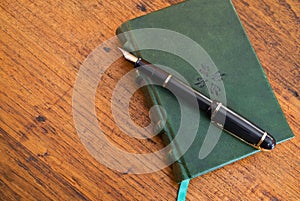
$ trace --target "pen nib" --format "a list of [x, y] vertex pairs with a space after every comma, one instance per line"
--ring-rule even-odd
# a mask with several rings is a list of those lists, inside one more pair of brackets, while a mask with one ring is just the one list
[[122, 53], [124, 56], [126, 53], [130, 53], [125, 50], [119, 47], [117, 47]]
[[122, 53], [125, 58], [126, 59], [130, 61], [135, 63], [136, 62], [138, 61], [138, 58], [132, 54], [125, 50], [119, 47], [118, 48]]

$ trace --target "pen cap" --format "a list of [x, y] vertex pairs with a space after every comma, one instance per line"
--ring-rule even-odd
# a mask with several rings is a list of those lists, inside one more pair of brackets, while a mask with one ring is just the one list
[[235, 112], [228, 108], [224, 106], [219, 102], [213, 101], [209, 109], [208, 114], [210, 117], [212, 122], [234, 136], [259, 149], [267, 150], [271, 150], [275, 147], [276, 143], [275, 139], [269, 134], [256, 125]]

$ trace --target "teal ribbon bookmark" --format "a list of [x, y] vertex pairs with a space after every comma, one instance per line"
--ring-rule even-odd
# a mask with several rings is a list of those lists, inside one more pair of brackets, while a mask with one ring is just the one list
[[188, 189], [188, 187], [190, 179], [187, 179], [185, 180], [180, 183], [180, 188], [179, 186], [177, 201], [184, 201], [186, 200], [186, 196]]

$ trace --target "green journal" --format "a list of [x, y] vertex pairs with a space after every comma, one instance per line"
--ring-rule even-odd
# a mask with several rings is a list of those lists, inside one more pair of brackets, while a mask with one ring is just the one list
[[[152, 63], [157, 64], [183, 77], [193, 88], [213, 99], [218, 99], [230, 108], [242, 115], [273, 135], [279, 144], [293, 136], [279, 105], [274, 95], [263, 70], [240, 22], [231, 1], [225, 0], [189, 0], [126, 22], [117, 29], [117, 33], [124, 48]], [[171, 150], [170, 157], [181, 156], [171, 165], [177, 182], [196, 177], [253, 154], [259, 151], [240, 140], [212, 125], [210, 121], [203, 112], [194, 109], [188, 117], [191, 125], [185, 129], [185, 135], [189, 135], [190, 130], [197, 127], [195, 138], [187, 150], [183, 152], [185, 143], [175, 143]], [[173, 94], [160, 86], [154, 85], [148, 85], [143, 88], [151, 105], [161, 105], [164, 110], [158, 109], [156, 111], [158, 129], [162, 129], [161, 135], [165, 143], [169, 144], [176, 136], [182, 122], [182, 116], [179, 102]], [[149, 49], [141, 33], [136, 34], [131, 30], [146, 29], [147, 34], [153, 30], [147, 28], [154, 28], [164, 33], [153, 36], [153, 43], [167, 44], [167, 48], [155, 49], [148, 41]], [[195, 126], [192, 113], [200, 114], [200, 120]], [[195, 58], [202, 61], [195, 65], [191, 62]], [[181, 43], [185, 40], [199, 45], [192, 46], [187, 43]], [[183, 35], [184, 40], [175, 40], [178, 35]], [[166, 122], [162, 124], [160, 119], [166, 115]], [[172, 34], [168, 38], [165, 33]], [[178, 33], [175, 38], [172, 33]], [[187, 55], [184, 59], [181, 55]], [[165, 50], [173, 50], [170, 52]]]

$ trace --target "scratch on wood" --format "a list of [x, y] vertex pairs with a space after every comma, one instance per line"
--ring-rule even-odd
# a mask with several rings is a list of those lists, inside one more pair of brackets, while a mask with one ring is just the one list
[[249, 7], [249, 3], [242, 0], [240, 0], [242, 4], [243, 3], [245, 6]]
[[18, 132], [21, 137], [22, 140], [28, 140], [28, 139], [27, 135], [23, 132], [19, 130]]
[[49, 133], [48, 132], [48, 130], [46, 128], [42, 127], [41, 130], [42, 128], [42, 133], [45, 134]]
[[125, 174], [129, 174], [132, 170], [132, 168], [130, 168], [125, 172], [123, 173]]
[[37, 162], [38, 161], [35, 157], [31, 156], [27, 158], [26, 161], [29, 162], [34, 161], [32, 162]]
[[44, 116], [40, 115], [36, 117], [36, 120], [39, 122], [44, 122], [48, 119]]
[[111, 48], [107, 47], [103, 47], [104, 51], [108, 53], [109, 52], [111, 51]]
[[50, 155], [48, 151], [48, 149], [46, 152], [41, 154], [37, 154], [38, 157], [46, 157]]
[[298, 92], [294, 90], [289, 88], [288, 90], [292, 93], [294, 97], [299, 97], [299, 96]]
[[147, 10], [146, 6], [144, 4], [140, 3], [139, 5], [138, 3], [136, 7], [143, 12], [146, 12]]
[[24, 164], [18, 160], [17, 159], [17, 164], [21, 167], [27, 171], [30, 169]]

